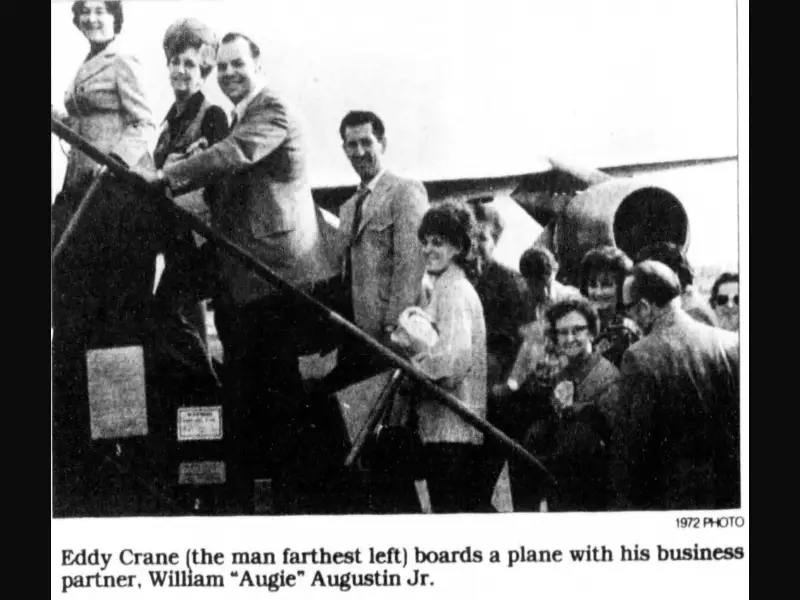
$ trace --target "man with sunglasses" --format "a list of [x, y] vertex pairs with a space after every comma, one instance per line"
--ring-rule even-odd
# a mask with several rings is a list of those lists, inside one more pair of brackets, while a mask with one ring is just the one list
[[710, 303], [716, 314], [719, 322], [719, 326], [730, 331], [739, 331], [739, 275], [729, 272], [725, 272], [720, 275], [714, 283], [711, 290]]
[[637, 264], [624, 282], [622, 293], [624, 308], [644, 333], [644, 337], [628, 349], [621, 360], [622, 392], [613, 417], [614, 430], [613, 446], [615, 458], [614, 478], [621, 507], [636, 510], [711, 509], [740, 507], [739, 386], [739, 339], [733, 333], [695, 321], [681, 306], [681, 286], [677, 275], [663, 263], [649, 260]]

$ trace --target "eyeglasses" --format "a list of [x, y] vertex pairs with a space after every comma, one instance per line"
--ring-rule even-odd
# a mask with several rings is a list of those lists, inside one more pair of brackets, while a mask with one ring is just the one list
[[579, 326], [565, 328], [557, 328], [555, 331], [556, 335], [562, 337], [566, 337], [570, 334], [576, 336], [584, 332], [588, 331], [588, 325], [583, 325]]
[[727, 295], [723, 294], [716, 295], [715, 304], [721, 306], [727, 306], [732, 299], [734, 305], [739, 306], [739, 296], [738, 294], [731, 297]]

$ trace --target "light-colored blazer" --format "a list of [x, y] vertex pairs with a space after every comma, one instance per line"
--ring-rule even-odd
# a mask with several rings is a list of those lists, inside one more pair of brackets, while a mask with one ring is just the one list
[[[104, 50], [82, 64], [65, 95], [65, 106], [68, 114], [65, 124], [105, 152], [114, 152], [130, 165], [135, 165], [144, 157], [152, 161], [149, 152], [156, 126], [150, 106], [142, 84], [142, 68], [138, 60], [121, 49], [118, 41], [112, 41]], [[65, 188], [85, 183], [97, 164], [77, 149], [71, 148], [69, 155], [64, 184]]]
[[[211, 208], [212, 227], [249, 251], [289, 282], [301, 286], [330, 278], [335, 274], [326, 254], [307, 177], [307, 161], [305, 141], [298, 118], [288, 106], [265, 87], [249, 103], [241, 118], [225, 139], [185, 160], [163, 167], [164, 174], [173, 188], [190, 184], [201, 185], [220, 182], [218, 199]], [[241, 263], [221, 251], [220, 256], [224, 274], [234, 301], [241, 306], [274, 293], [275, 288], [245, 268]]]
[[396, 325], [402, 310], [417, 303], [421, 280], [424, 273], [424, 259], [417, 233], [423, 216], [429, 207], [427, 192], [421, 182], [400, 177], [386, 170], [364, 204], [360, 225], [352, 241], [350, 237], [355, 211], [355, 196], [341, 206], [336, 252], [342, 262], [349, 251], [352, 263], [352, 297], [355, 323], [374, 337], [380, 338], [386, 326]]
[[[487, 374], [486, 335], [483, 308], [477, 293], [459, 266], [451, 264], [446, 271], [435, 280], [429, 303], [423, 307], [433, 319], [439, 334], [439, 340], [429, 351], [416, 356], [412, 360], [424, 373], [460, 399], [464, 406], [482, 418], [486, 418], [487, 400]], [[420, 436], [423, 442], [454, 442], [478, 444], [483, 443], [483, 434], [440, 403], [432, 399], [421, 399], [417, 407]]]

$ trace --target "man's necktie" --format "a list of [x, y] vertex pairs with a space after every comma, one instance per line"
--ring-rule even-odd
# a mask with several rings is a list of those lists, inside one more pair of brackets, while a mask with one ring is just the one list
[[231, 122], [230, 127], [231, 131], [238, 123], [238, 113], [234, 112]]
[[368, 187], [360, 187], [356, 195], [354, 214], [347, 251], [345, 257], [344, 279], [349, 283], [351, 282], [351, 249], [359, 229], [363, 214], [363, 206], [366, 199], [369, 195], [371, 191]]
[[363, 187], [358, 190], [355, 203], [355, 210], [350, 239], [350, 244], [352, 245], [358, 232], [359, 227], [362, 220], [363, 212], [363, 206], [366, 199], [369, 195], [371, 190], [367, 187]]

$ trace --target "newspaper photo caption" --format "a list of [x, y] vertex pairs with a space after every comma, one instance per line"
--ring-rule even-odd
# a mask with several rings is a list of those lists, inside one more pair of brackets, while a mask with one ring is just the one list
[[219, 550], [211, 546], [161, 551], [132, 548], [111, 552], [96, 548], [66, 548], [60, 551], [60, 593], [79, 594], [83, 591], [109, 588], [134, 590], [196, 588], [261, 589], [270, 592], [308, 588], [345, 592], [362, 587], [447, 588], [464, 574], [455, 566], [488, 565], [487, 575], [545, 565], [621, 563], [636, 564], [690, 562], [719, 562], [742, 561], [749, 557], [746, 541], [740, 535], [746, 532], [746, 518], [740, 515], [675, 516], [664, 514], [663, 523], [690, 535], [694, 531], [726, 533], [693, 539], [688, 537], [677, 547], [673, 537], [661, 543], [638, 543], [632, 538], [630, 543], [587, 544], [583, 546], [550, 544], [538, 545], [471, 544], [460, 548], [435, 547], [426, 544], [413, 546], [385, 545], [346, 547], [302, 547], [282, 546], [270, 549]]

